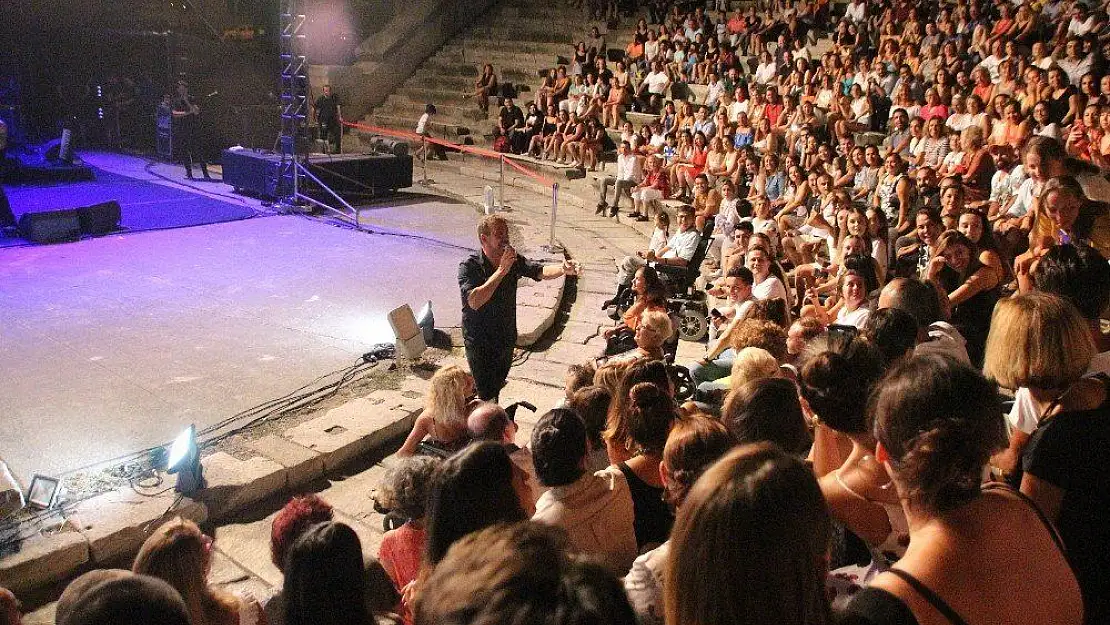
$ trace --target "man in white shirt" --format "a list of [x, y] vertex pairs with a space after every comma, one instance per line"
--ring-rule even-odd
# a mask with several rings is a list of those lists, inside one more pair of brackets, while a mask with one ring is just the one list
[[716, 109], [719, 103], [720, 97], [726, 92], [724, 83], [716, 72], [710, 72], [708, 80], [708, 87], [703, 104], [707, 106], [711, 109]]
[[1057, 64], [1067, 75], [1070, 83], [1074, 86], [1078, 87], [1082, 77], [1091, 71], [1092, 63], [1091, 55], [1083, 55], [1081, 42], [1077, 39], [1070, 39], [1066, 45], [1066, 57], [1057, 60]]
[[[631, 191], [641, 180], [641, 170], [640, 159], [631, 150], [631, 145], [626, 141], [622, 141], [618, 149], [617, 166], [616, 176], [605, 176], [599, 179], [599, 202], [594, 214], [603, 215], [608, 207], [610, 217], [618, 216], [620, 200], [622, 193], [627, 195], [631, 201]], [[614, 200], [611, 208], [607, 202], [608, 188], [615, 185]]]
[[617, 292], [613, 299], [607, 300], [601, 308], [606, 309], [618, 302], [625, 291], [630, 288], [633, 277], [638, 269], [650, 263], [685, 268], [693, 257], [700, 240], [700, 233], [694, 228], [695, 218], [693, 208], [688, 205], [683, 205], [675, 212], [679, 230], [672, 235], [661, 252], [650, 250], [638, 252], [634, 255], [626, 256], [618, 263]]
[[729, 376], [735, 359], [735, 351], [730, 347], [733, 335], [742, 322], [750, 317], [757, 299], [753, 293], [754, 276], [747, 267], [737, 266], [730, 270], [724, 281], [724, 286], [727, 296], [726, 305], [713, 308], [710, 315], [710, 339], [705, 356], [689, 367], [692, 378], [700, 391], [706, 393], [728, 387], [716, 383], [715, 381]]
[[664, 69], [662, 63], [658, 61], [654, 61], [651, 66], [651, 70], [646, 76], [641, 84], [641, 90], [646, 89], [649, 96], [652, 95], [658, 95], [664, 99], [671, 84], [670, 78]]
[[865, 21], [866, 17], [866, 6], [863, 0], [854, 0], [846, 6], [845, 19], [846, 19], [855, 24], [859, 24]]
[[585, 469], [587, 450], [587, 434], [585, 425], [578, 415], [567, 409], [554, 409], [540, 418], [533, 431], [531, 443], [535, 472], [541, 484], [550, 489], [539, 498], [532, 520], [564, 529], [574, 550], [597, 558], [617, 576], [626, 575], [637, 555], [637, 544], [633, 525], [634, 509], [629, 487], [620, 469], [612, 467], [590, 474]]

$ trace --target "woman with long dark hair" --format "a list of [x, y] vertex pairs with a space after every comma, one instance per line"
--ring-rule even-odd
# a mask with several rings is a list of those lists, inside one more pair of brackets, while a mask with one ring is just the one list
[[982, 363], [983, 349], [990, 326], [992, 310], [999, 297], [1000, 277], [995, 269], [981, 263], [976, 245], [959, 231], [951, 230], [941, 235], [927, 270], [927, 278], [946, 294], [951, 309], [950, 320], [967, 340], [968, 351], [973, 363]]
[[823, 625], [833, 622], [825, 592], [826, 561], [831, 522], [814, 475], [804, 461], [764, 442], [735, 449], [707, 470], [692, 488], [679, 511], [670, 545], [670, 557], [666, 569], [666, 625], [731, 625], [739, 623], [777, 623], [781, 625]]
[[310, 527], [295, 542], [287, 555], [283, 588], [286, 605], [285, 625], [372, 625], [376, 622], [368, 609], [365, 597], [364, 569], [361, 542], [353, 529], [343, 523], [325, 522]]

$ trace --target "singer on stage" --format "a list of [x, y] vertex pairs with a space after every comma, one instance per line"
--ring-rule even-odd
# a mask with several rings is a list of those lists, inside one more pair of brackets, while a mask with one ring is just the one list
[[204, 154], [204, 146], [201, 139], [200, 108], [193, 97], [189, 94], [187, 82], [179, 81], [177, 85], [177, 94], [172, 103], [172, 114], [176, 122], [174, 136], [176, 150], [183, 161], [187, 179], [193, 179], [192, 166], [194, 160], [199, 161], [200, 168], [205, 180], [211, 180]]

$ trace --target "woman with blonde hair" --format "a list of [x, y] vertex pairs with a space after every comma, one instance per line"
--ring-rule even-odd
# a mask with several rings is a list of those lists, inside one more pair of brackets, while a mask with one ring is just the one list
[[698, 480], [679, 509], [670, 544], [670, 553], [665, 572], [666, 625], [729, 625], [737, 623], [777, 623], [781, 625], [822, 625], [833, 622], [825, 592], [826, 565], [831, 522], [814, 475], [802, 459], [792, 456], [767, 442], [737, 448], [709, 468]]
[[1087, 323], [1075, 307], [1054, 294], [1031, 292], [1000, 301], [995, 310], [986, 350], [984, 372], [1005, 388], [1027, 387], [1039, 420], [1021, 454], [1020, 488], [1058, 529], [1084, 599], [1085, 623], [1103, 623], [1110, 619], [1110, 506], [1107, 472], [1110, 465], [1110, 396], [1105, 387], [1105, 379], [1084, 378], [1097, 351]]
[[162, 525], [149, 536], [137, 554], [132, 567], [134, 573], [152, 576], [164, 580], [180, 593], [188, 609], [191, 625], [238, 625], [242, 623], [256, 622], [261, 610], [253, 599], [243, 599], [209, 586], [206, 579], [211, 567], [213, 539], [202, 532], [195, 522], [178, 517]]
[[738, 352], [733, 362], [729, 382], [729, 389], [739, 389], [751, 382], [773, 377], [779, 372], [779, 363], [769, 352], [764, 349], [756, 347], [745, 347]]
[[611, 357], [605, 362], [633, 361], [643, 359], [664, 359], [664, 345], [673, 337], [673, 325], [667, 312], [649, 309], [641, 313], [638, 325], [635, 330], [635, 348], [620, 354]]
[[475, 385], [473, 375], [458, 366], [450, 365], [440, 369], [433, 375], [423, 411], [416, 420], [412, 430], [397, 454], [401, 457], [407, 457], [415, 454], [421, 442], [427, 435], [435, 445], [450, 450], [455, 450], [464, 446], [468, 441], [466, 425], [470, 405], [475, 398]]

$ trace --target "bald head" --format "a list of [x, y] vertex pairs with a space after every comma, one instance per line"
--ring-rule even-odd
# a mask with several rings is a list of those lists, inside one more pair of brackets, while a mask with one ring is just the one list
[[916, 321], [920, 329], [925, 330], [930, 324], [943, 320], [942, 309], [938, 294], [932, 285], [914, 278], [896, 278], [889, 283], [881, 290], [878, 302], [879, 309], [886, 308], [894, 308], [902, 310], [910, 314]]
[[467, 420], [467, 428], [471, 438], [475, 440], [485, 440], [497, 442], [511, 442], [510, 427], [511, 422], [506, 411], [496, 403], [490, 402], [481, 402], [472, 409]]

